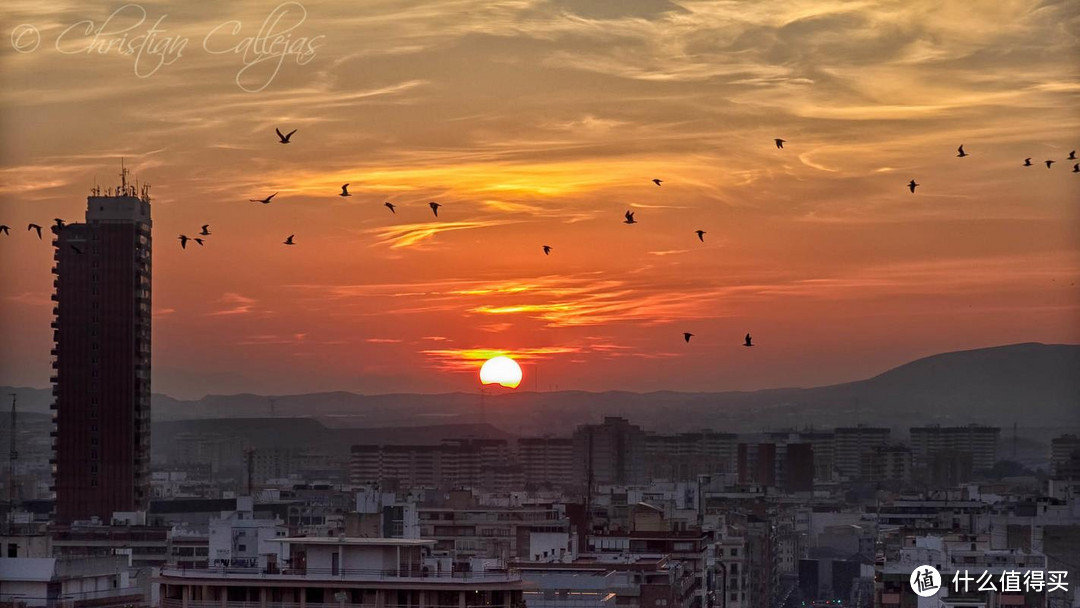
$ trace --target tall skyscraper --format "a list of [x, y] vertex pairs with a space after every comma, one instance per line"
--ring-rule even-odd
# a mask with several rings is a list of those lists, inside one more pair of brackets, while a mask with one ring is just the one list
[[149, 188], [129, 185], [127, 170], [122, 170], [120, 187], [105, 189], [95, 188], [87, 199], [86, 222], [54, 226], [54, 311], [53, 388], [55, 417], [54, 472], [57, 521], [63, 523], [97, 516], [107, 520], [113, 512], [145, 509], [149, 497], [151, 324], [151, 226]]

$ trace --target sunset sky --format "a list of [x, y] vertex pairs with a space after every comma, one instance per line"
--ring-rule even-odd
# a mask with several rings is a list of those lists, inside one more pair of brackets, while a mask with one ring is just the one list
[[[1031, 1], [397, 0], [274, 2], [114, 2], [11, 0], [0, 5], [0, 223], [12, 227], [0, 240], [0, 384], [45, 387], [50, 380], [52, 248], [25, 231], [27, 222], [81, 221], [90, 186], [117, 184], [121, 156], [140, 181], [153, 184], [153, 390], [182, 398], [232, 392], [283, 393], [344, 390], [368, 393], [476, 390], [478, 364], [491, 355], [508, 353], [524, 367], [523, 389], [723, 390], [816, 385], [859, 379], [936, 352], [1019, 342], [1080, 343], [1080, 180], [1067, 156], [1080, 142], [1080, 3]], [[205, 247], [180, 250], [177, 234], [195, 235], [203, 223], [212, 227]], [[155, 22], [157, 43], [125, 55]], [[274, 128], [299, 129], [288, 146], [278, 144]], [[161, 40], [186, 39], [178, 57]], [[635, 210], [638, 225], [622, 224], [625, 210]], [[270, 205], [247, 202], [280, 191]], [[101, 35], [90, 34], [120, 9]], [[758, 346], [740, 346], [748, 330]], [[426, 203], [443, 204], [436, 220]], [[353, 197], [336, 196], [346, 181]]]

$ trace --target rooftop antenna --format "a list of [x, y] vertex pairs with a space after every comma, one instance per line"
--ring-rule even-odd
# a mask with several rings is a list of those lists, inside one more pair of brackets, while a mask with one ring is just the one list
[[122, 170], [120, 176], [121, 176], [122, 182], [121, 186], [122, 190], [122, 196], [127, 190], [127, 177], [128, 171], [124, 165], [124, 157], [121, 158]]
[[244, 453], [246, 458], [247, 478], [247, 496], [253, 496], [253, 482], [254, 462], [253, 458], [256, 450], [252, 447], [246, 447]]
[[11, 393], [10, 434], [9, 467], [8, 494], [8, 506], [9, 512], [15, 512], [15, 501], [16, 497], [15, 482], [16, 462], [18, 458], [18, 453], [16, 449], [16, 424], [17, 420], [16, 407], [17, 393]]

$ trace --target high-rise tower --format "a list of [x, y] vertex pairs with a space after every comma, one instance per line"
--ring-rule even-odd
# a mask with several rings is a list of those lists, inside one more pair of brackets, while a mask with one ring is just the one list
[[86, 222], [54, 226], [54, 346], [53, 353], [54, 437], [54, 487], [56, 494], [56, 520], [62, 523], [98, 516], [107, 521], [113, 512], [138, 510], [146, 508], [149, 492], [151, 329], [151, 227], [149, 186], [129, 185], [127, 169], [122, 170], [120, 187], [103, 189], [95, 187], [87, 199]]

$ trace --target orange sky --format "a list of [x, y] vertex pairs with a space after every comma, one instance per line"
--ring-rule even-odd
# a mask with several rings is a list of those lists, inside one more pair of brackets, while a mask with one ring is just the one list
[[[13, 228], [0, 242], [0, 384], [47, 386], [49, 377], [51, 248], [24, 231], [26, 223], [81, 219], [90, 185], [115, 183], [121, 155], [140, 179], [154, 184], [154, 390], [184, 398], [208, 393], [349, 390], [369, 393], [476, 389], [475, 371], [485, 356], [506, 352], [524, 364], [526, 389], [722, 390], [822, 384], [857, 379], [934, 352], [1025, 341], [1080, 343], [1080, 177], [1065, 156], [1080, 145], [1080, 63], [1076, 62], [1080, 12], [1074, 2], [965, 1], [747, 2], [640, 0], [398, 0], [278, 2], [144, 2], [107, 19], [122, 3], [13, 1], [0, 6], [0, 43], [0, 222]], [[176, 235], [192, 235], [206, 222], [214, 232], [204, 248], [179, 249]], [[157, 65], [165, 36], [187, 43]], [[157, 44], [128, 55], [155, 22]], [[277, 144], [274, 128], [299, 129], [288, 146]], [[307, 55], [256, 55], [281, 47]], [[626, 209], [635, 209], [638, 225], [621, 224]], [[246, 202], [280, 191], [270, 206]], [[437, 221], [426, 206], [432, 199], [443, 204]], [[922, 185], [913, 196], [904, 186], [912, 177]], [[740, 347], [747, 330], [759, 346]], [[335, 196], [347, 181], [353, 197]], [[970, 157], [954, 158], [962, 142]], [[298, 246], [280, 245], [292, 233]]]

